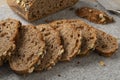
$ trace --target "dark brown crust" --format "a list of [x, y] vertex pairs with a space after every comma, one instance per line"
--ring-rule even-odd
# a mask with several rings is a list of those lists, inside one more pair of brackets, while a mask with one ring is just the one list
[[[55, 13], [59, 11], [69, 7], [73, 5], [77, 2], [79, 1], [77, 0], [75, 0], [73, 4], [65, 7], [58, 10], [55, 10], [52, 12], [43, 16], [38, 17], [34, 18], [36, 17], [32, 18], [34, 17], [30, 18], [30, 13], [31, 11], [24, 11], [24, 8], [21, 7], [17, 4], [16, 4], [14, 0], [7, 0], [8, 5], [12, 8], [10, 9], [14, 9], [12, 10], [14, 11], [18, 14], [24, 18], [29, 21], [33, 21], [43, 18], [47, 16]], [[30, 9], [32, 10], [31, 7], [33, 7], [35, 2], [36, 1], [34, 1], [31, 6]]]
[[97, 9], [92, 8], [88, 7], [83, 7], [79, 9], [76, 11], [76, 13], [79, 17], [84, 18], [92, 22], [99, 24], [106, 24], [114, 22], [114, 19], [106, 14], [106, 13]]

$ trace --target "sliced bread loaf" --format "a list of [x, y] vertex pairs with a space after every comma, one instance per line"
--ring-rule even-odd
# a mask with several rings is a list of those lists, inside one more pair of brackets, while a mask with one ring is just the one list
[[33, 71], [38, 62], [44, 55], [43, 51], [45, 50], [45, 43], [40, 32], [33, 26], [32, 25], [28, 25], [26, 26], [21, 26], [19, 32], [20, 32], [19, 37], [19, 39], [17, 41], [16, 46], [17, 44], [17, 48], [15, 53], [16, 54], [12, 56], [9, 62], [10, 64], [11, 69], [15, 71], [16, 73], [23, 74], [34, 72]]
[[18, 30], [21, 25], [22, 24], [18, 21], [13, 19], [8, 19], [0, 21], [0, 67], [4, 62], [4, 61], [8, 60], [11, 56], [13, 53], [14, 55], [14, 51], [16, 47], [15, 42], [17, 38], [18, 34]]
[[38, 26], [37, 27], [37, 28], [42, 34], [46, 44], [46, 53], [43, 58], [42, 60], [41, 58], [41, 62], [39, 66], [38, 64], [38, 67], [36, 67], [37, 72], [38, 71], [50, 69], [53, 67], [51, 66], [54, 66], [58, 61], [61, 57], [63, 52], [64, 52], [63, 46], [61, 45], [61, 41], [60, 37], [59, 32], [58, 32], [51, 27], [51, 26], [47, 24], [43, 24]]
[[81, 46], [81, 37], [82, 39], [81, 35], [82, 37], [80, 30], [79, 32], [75, 29], [77, 28], [73, 28], [75, 27], [68, 24], [60, 25], [52, 25], [50, 24], [53, 28], [59, 31], [61, 37], [62, 43], [63, 46], [65, 51], [64, 52], [62, 56], [61, 61], [69, 61], [74, 57], [79, 54]]
[[54, 28], [54, 26], [57, 27], [62, 26], [60, 25], [70, 24], [70, 26], [74, 26], [80, 34], [80, 31], [82, 35], [82, 39], [81, 52], [79, 54], [80, 56], [84, 56], [88, 54], [91, 50], [92, 49], [95, 47], [95, 43], [97, 39], [96, 36], [96, 34], [95, 29], [94, 29], [90, 26], [84, 22], [80, 20], [76, 19], [77, 20], [62, 20], [54, 21], [51, 23], [49, 24], [52, 25]]
[[100, 30], [96, 29], [97, 37], [96, 46], [95, 50], [96, 48], [96, 51], [100, 53], [100, 55], [106, 56], [109, 57], [113, 55], [114, 53], [118, 48], [118, 43], [116, 38]]
[[78, 0], [51, 0], [53, 1], [49, 0], [7, 0], [8, 4], [12, 9], [23, 17], [27, 20], [32, 21], [39, 19], [40, 19], [46, 16], [54, 13], [61, 10], [71, 6], [75, 4]]

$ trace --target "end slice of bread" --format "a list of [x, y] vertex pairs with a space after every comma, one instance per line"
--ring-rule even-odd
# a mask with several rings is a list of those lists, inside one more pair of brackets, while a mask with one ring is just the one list
[[113, 23], [114, 21], [114, 19], [104, 12], [100, 10], [93, 8], [87, 7], [83, 7], [79, 9], [76, 11], [76, 14], [80, 17], [84, 18], [92, 22], [99, 24], [104, 24]]
[[116, 38], [100, 30], [96, 29], [97, 36], [96, 47], [97, 48], [95, 48], [98, 53], [100, 53], [100, 55], [108, 57], [112, 56], [114, 53], [118, 48], [118, 43]]
[[17, 38], [18, 34], [18, 30], [21, 25], [22, 24], [18, 21], [13, 19], [6, 19], [1, 21], [0, 22], [0, 67], [6, 60], [10, 60], [8, 59], [10, 58], [13, 53], [14, 55], [14, 51], [16, 48], [15, 42]]
[[29, 21], [34, 21], [42, 18], [54, 13], [69, 7], [73, 5], [79, 1], [77, 0], [51, 0], [53, 1], [49, 0], [7, 0], [8, 5], [12, 8], [11, 9], [20, 15], [24, 18]]
[[43, 53], [45, 49], [45, 43], [41, 34], [34, 26], [30, 25], [25, 25], [27, 26], [21, 26], [19, 30], [19, 39], [17, 41], [16, 46], [17, 44], [17, 48], [15, 53], [16, 54], [12, 56], [9, 62], [11, 69], [17, 73], [21, 74], [25, 74], [33, 72], [38, 62], [44, 55], [44, 53]]
[[58, 59], [59, 61], [61, 57], [63, 52], [64, 52], [63, 46], [61, 45], [61, 41], [60, 37], [59, 32], [55, 30], [48, 24], [42, 24], [38, 26], [37, 27], [37, 28], [42, 34], [46, 44], [46, 53], [43, 58], [42, 60], [41, 58], [41, 62], [39, 66], [38, 64], [38, 68], [37, 66], [36, 71], [47, 70], [52, 68], [58, 61]]

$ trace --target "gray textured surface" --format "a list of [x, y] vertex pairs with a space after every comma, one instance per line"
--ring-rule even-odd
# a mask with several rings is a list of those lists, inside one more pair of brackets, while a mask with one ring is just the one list
[[[58, 63], [52, 70], [48, 71], [45, 71], [37, 73], [34, 73], [29, 75], [21, 76], [16, 74], [10, 70], [9, 65], [6, 65], [0, 68], [0, 80], [120, 80], [120, 48], [116, 53], [116, 54], [109, 58], [107, 58], [97, 55], [97, 53], [93, 53], [89, 56], [88, 57], [80, 58], [78, 57], [71, 61], [72, 62], [68, 62]], [[106, 32], [118, 38], [119, 42], [119, 47], [120, 45], [120, 20], [119, 16], [114, 15], [110, 15], [113, 16], [115, 18], [116, 22], [112, 24], [106, 25], [100, 25], [92, 23], [89, 22], [83, 19], [81, 20], [83, 20], [91, 25], [92, 25], [95, 27], [105, 31]], [[41, 20], [37, 21], [32, 24], [36, 24], [45, 23], [44, 20], [48, 20], [63, 19], [73, 19], [80, 18], [75, 15], [74, 12], [75, 11], [71, 11], [68, 9], [65, 10], [60, 12], [56, 14], [50, 16]], [[7, 5], [7, 4], [0, 6], [0, 20], [11, 17], [19, 20], [24, 24], [28, 24], [28, 22], [27, 22], [13, 12], [11, 10]], [[88, 6], [95, 7], [102, 10], [104, 10], [99, 4], [90, 0], [82, 0], [74, 6], [75, 8], [84, 6]], [[104, 67], [99, 64], [100, 61], [104, 61], [106, 65]], [[77, 63], [80, 62], [79, 64]], [[97, 4], [97, 7], [96, 6]]]

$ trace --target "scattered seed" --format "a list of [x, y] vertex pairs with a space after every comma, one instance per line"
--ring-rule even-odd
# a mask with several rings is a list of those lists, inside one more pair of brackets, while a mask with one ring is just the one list
[[89, 12], [91, 13], [92, 11], [90, 8]]
[[103, 62], [105, 61], [101, 61], [98, 63], [102, 66], [106, 66], [107, 65]]
[[20, 2], [20, 0], [16, 0], [16, 3], [19, 4]]

